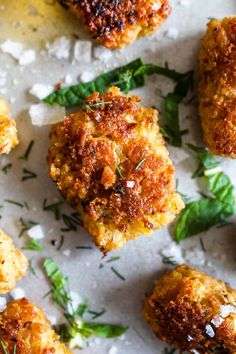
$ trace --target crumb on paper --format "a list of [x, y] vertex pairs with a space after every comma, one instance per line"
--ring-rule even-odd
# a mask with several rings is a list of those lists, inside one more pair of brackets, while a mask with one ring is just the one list
[[37, 83], [33, 85], [29, 91], [30, 94], [41, 100], [46, 97], [54, 91], [54, 87], [51, 85], [49, 85]]
[[50, 106], [50, 105], [44, 103], [40, 103], [38, 104], [32, 105], [29, 109], [29, 114], [33, 125], [41, 126], [45, 125], [49, 125], [57, 123], [63, 120], [65, 116], [66, 112], [64, 107], [57, 105]]

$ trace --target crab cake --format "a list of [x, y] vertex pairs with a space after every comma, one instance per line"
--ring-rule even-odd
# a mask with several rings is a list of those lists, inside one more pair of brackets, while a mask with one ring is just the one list
[[145, 36], [154, 32], [157, 28], [161, 26], [168, 16], [171, 10], [168, 0], [117, 0], [113, 1], [109, 0], [97, 0], [93, 1], [89, 0], [58, 0], [63, 6], [72, 10], [78, 17], [82, 18], [91, 36], [96, 39], [105, 46], [109, 48], [119, 48], [132, 43], [134, 41], [141, 36]]
[[203, 354], [210, 353], [217, 353], [221, 354], [226, 353], [236, 353], [236, 291], [231, 288], [224, 283], [186, 265], [180, 265], [160, 278], [157, 282], [151, 295], [146, 299], [143, 312], [146, 320], [151, 326], [158, 338], [174, 346], [182, 351], [186, 351]]
[[8, 236], [0, 229], [0, 294], [2, 294], [12, 290], [15, 286], [17, 281], [26, 274], [28, 266], [28, 262], [24, 255], [13, 245], [12, 239]]
[[207, 31], [203, 39], [199, 58], [200, 78], [199, 89], [200, 115], [206, 144], [212, 152], [214, 154], [226, 157], [236, 158], [236, 17], [226, 18], [221, 21], [217, 20], [213, 20], [209, 22]]
[[2, 99], [0, 97], [0, 155], [3, 154], [7, 154], [20, 142], [18, 142], [16, 126], [15, 121], [11, 120], [8, 115], [9, 115], [9, 111], [6, 102]]
[[0, 353], [2, 354], [6, 353], [33, 354], [57, 354], [72, 353], [63, 343], [59, 341], [59, 337], [52, 328], [50, 323], [41, 309], [24, 298], [22, 299], [8, 303], [7, 307], [0, 315], [0, 334], [1, 342], [5, 345], [0, 347]]
[[54, 126], [51, 131], [51, 146], [49, 150], [48, 161], [50, 168], [50, 176], [57, 184], [59, 190], [65, 198], [68, 204], [76, 208], [82, 219], [84, 227], [89, 231], [98, 247], [105, 253], [113, 249], [118, 249], [131, 239], [135, 239], [139, 234], [148, 234], [155, 229], [159, 229], [173, 221], [184, 205], [180, 197], [176, 192], [174, 177], [174, 170], [157, 123], [158, 113], [155, 109], [142, 107], [138, 96], [121, 95], [119, 88], [113, 87], [101, 96], [97, 92], [88, 97], [80, 111], [66, 117], [64, 121]]

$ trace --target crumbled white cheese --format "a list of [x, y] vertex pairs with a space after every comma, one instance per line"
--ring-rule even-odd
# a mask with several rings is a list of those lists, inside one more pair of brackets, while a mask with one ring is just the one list
[[127, 188], [133, 188], [135, 184], [135, 182], [133, 181], [127, 181], [126, 184]]
[[64, 36], [56, 38], [52, 43], [47, 42], [46, 45], [47, 50], [49, 55], [58, 59], [68, 59], [70, 55], [71, 47], [71, 39], [68, 37]]
[[65, 77], [64, 83], [67, 85], [70, 85], [73, 81], [73, 79], [71, 75], [69, 74], [68, 73]]
[[95, 78], [95, 74], [93, 72], [85, 71], [81, 74], [80, 78], [82, 82], [87, 82], [93, 80]]
[[23, 45], [22, 43], [13, 41], [8, 39], [9, 40], [4, 41], [0, 46], [2, 52], [6, 53], [12, 56], [13, 58], [18, 59], [19, 59], [23, 51]]
[[215, 315], [211, 321], [212, 324], [217, 328], [219, 327], [224, 320], [223, 318], [218, 315], [216, 315], [216, 317]]
[[118, 350], [116, 346], [112, 346], [109, 351], [108, 354], [117, 354]]
[[22, 288], [18, 287], [17, 287], [10, 292], [10, 296], [15, 300], [17, 300], [25, 297], [25, 295], [26, 295], [24, 290]]
[[209, 324], [208, 323], [205, 327], [206, 334], [210, 337], [213, 338], [215, 335], [215, 333], [211, 325]]
[[55, 105], [51, 106], [47, 104], [43, 103], [39, 103], [39, 104], [32, 105], [29, 110], [29, 114], [31, 118], [32, 124], [35, 125], [39, 126], [48, 125], [54, 124], [58, 122], [63, 121], [64, 118], [66, 113], [65, 108], [58, 105]]
[[103, 61], [107, 61], [111, 60], [112, 56], [112, 50], [109, 49], [102, 46], [96, 46], [93, 51], [93, 54], [95, 58], [100, 60]]
[[71, 250], [70, 249], [66, 249], [62, 251], [62, 254], [67, 257], [69, 257], [71, 254]]
[[165, 32], [165, 36], [170, 39], [177, 39], [179, 35], [179, 32], [177, 28], [172, 27], [170, 28]]
[[6, 307], [7, 301], [5, 297], [0, 297], [0, 312], [4, 311]]
[[74, 59], [78, 62], [82, 62], [87, 63], [91, 61], [92, 51], [92, 43], [89, 41], [87, 41], [77, 40], [74, 45]]
[[236, 314], [236, 307], [233, 306], [229, 304], [230, 305], [221, 305], [220, 308], [220, 316], [224, 318], [228, 317], [231, 313]]
[[27, 231], [27, 233], [32, 239], [37, 240], [43, 239], [45, 236], [41, 226], [40, 225], [36, 225], [32, 227]]
[[189, 335], [187, 337], [187, 341], [189, 342], [193, 340], [193, 337]]
[[23, 52], [20, 57], [19, 60], [19, 64], [23, 66], [25, 66], [29, 65], [34, 62], [36, 58], [36, 54], [35, 50], [31, 49], [30, 49], [23, 51]]
[[42, 99], [46, 97], [51, 93], [53, 92], [54, 88], [52, 85], [47, 85], [41, 84], [35, 83], [37, 84], [34, 84], [30, 90], [29, 89], [30, 94], [36, 97], [41, 100]]

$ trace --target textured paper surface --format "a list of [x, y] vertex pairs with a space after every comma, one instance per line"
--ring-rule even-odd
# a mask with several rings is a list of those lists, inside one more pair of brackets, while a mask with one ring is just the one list
[[[16, 1], [0, 0], [0, 4], [5, 6], [5, 10], [0, 11], [0, 42], [6, 39], [13, 39], [24, 43], [25, 47], [37, 49], [37, 59], [31, 66], [21, 67], [9, 56], [0, 52], [0, 72], [6, 72], [7, 83], [0, 90], [0, 95], [12, 101], [11, 108], [19, 129], [20, 144], [11, 155], [0, 159], [0, 167], [9, 162], [14, 165], [6, 176], [0, 171], [0, 204], [5, 206], [1, 211], [0, 226], [12, 236], [18, 246], [23, 246], [27, 240], [26, 236], [18, 238], [20, 227], [17, 223], [20, 217], [40, 223], [46, 236], [42, 243], [47, 249], [42, 253], [24, 251], [36, 267], [37, 277], [30, 274], [18, 284], [24, 288], [29, 299], [42, 307], [48, 315], [60, 317], [62, 312], [46, 298], [42, 297], [50, 289], [42, 270], [42, 259], [47, 256], [51, 256], [59, 263], [63, 273], [69, 275], [72, 290], [89, 299], [91, 309], [97, 311], [105, 307], [106, 312], [98, 321], [117, 323], [130, 326], [129, 330], [125, 336], [116, 340], [102, 340], [92, 339], [81, 353], [95, 354], [106, 354], [115, 345], [118, 354], [151, 354], [162, 353], [164, 346], [154, 336], [142, 319], [141, 310], [145, 292], [151, 288], [154, 280], [169, 267], [162, 264], [160, 250], [171, 242], [170, 230], [166, 228], [154, 233], [152, 237], [141, 237], [136, 241], [130, 242], [121, 250], [108, 255], [108, 259], [112, 256], [119, 256], [120, 260], [110, 264], [102, 260], [102, 254], [93, 246], [87, 233], [80, 227], [77, 232], [63, 233], [60, 230], [64, 223], [54, 220], [53, 214], [44, 212], [42, 206], [45, 197], [50, 203], [60, 198], [55, 186], [49, 179], [46, 161], [49, 127], [36, 128], [32, 126], [28, 114], [28, 107], [37, 100], [30, 96], [28, 91], [34, 83], [54, 84], [60, 81], [66, 74], [71, 74], [75, 83], [81, 73], [88, 70], [97, 74], [142, 56], [146, 62], [161, 64], [168, 62], [169, 66], [179, 71], [196, 70], [197, 55], [201, 38], [210, 17], [223, 17], [235, 14], [236, 10], [235, 0], [189, 0], [189, 6], [180, 6], [181, 1], [172, 1], [173, 11], [169, 19], [155, 36], [139, 40], [133, 45], [125, 49], [114, 51], [110, 60], [106, 63], [99, 61], [72, 65], [70, 60], [52, 60], [39, 54], [46, 41], [65, 34], [71, 36], [76, 34], [81, 38], [88, 38], [78, 24], [77, 20], [57, 5], [46, 5], [43, 0], [31, 2], [39, 12], [35, 15], [28, 16], [30, 1]], [[214, 228], [180, 244], [192, 264], [215, 276], [219, 277], [236, 287], [235, 269], [236, 265], [236, 229], [234, 216], [232, 225], [222, 228]], [[176, 167], [176, 176], [179, 182], [179, 191], [194, 198], [198, 197], [197, 191], [202, 187], [190, 178], [195, 168], [195, 161], [186, 150], [169, 147], [171, 157]], [[160, 93], [166, 93], [173, 89], [172, 82], [159, 76], [152, 76], [145, 87], [137, 91], [143, 98], [144, 104], [157, 106], [161, 112], [163, 108]], [[190, 134], [184, 137], [185, 141], [202, 145], [202, 137], [197, 110], [196, 92], [192, 105], [181, 105], [181, 127], [190, 129]], [[235, 183], [236, 161], [222, 158], [222, 167]], [[71, 249], [71, 256], [67, 257], [51, 245], [51, 240], [59, 239], [62, 234], [66, 237], [62, 250]], [[23, 154], [31, 138], [36, 141], [28, 162], [17, 159]], [[33, 171], [39, 176], [26, 182], [21, 182], [23, 167]], [[5, 198], [29, 203], [30, 210], [7, 204]], [[165, 33], [170, 28], [178, 29], [178, 38], [174, 40], [167, 37]], [[120, 280], [110, 269], [111, 264], [125, 277], [125, 281]], [[75, 246], [92, 246], [93, 250], [78, 250]], [[207, 252], [203, 254], [199, 237], [203, 239]], [[68, 214], [73, 210], [65, 206], [61, 209]], [[105, 266], [99, 269], [101, 262]]]

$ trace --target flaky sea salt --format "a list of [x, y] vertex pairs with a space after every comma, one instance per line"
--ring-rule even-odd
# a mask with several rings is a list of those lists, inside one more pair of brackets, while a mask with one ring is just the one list
[[215, 333], [211, 325], [209, 325], [209, 324], [205, 326], [205, 330], [207, 335], [212, 338], [215, 336]]
[[224, 318], [228, 317], [231, 313], [236, 314], [236, 307], [233, 306], [229, 304], [230, 305], [221, 305], [220, 308], [220, 316]]
[[36, 97], [41, 100], [42, 99], [49, 95], [49, 94], [53, 92], [54, 88], [52, 85], [48, 85], [36, 83], [36, 84], [33, 85], [29, 91], [31, 95], [35, 96]]
[[11, 297], [15, 300], [18, 300], [25, 297], [26, 294], [25, 293], [24, 289], [20, 288], [21, 287], [17, 287], [10, 292]]
[[57, 105], [55, 105], [51, 106], [44, 103], [40, 103], [38, 104], [32, 105], [29, 110], [29, 114], [33, 125], [41, 126], [45, 125], [49, 125], [57, 123], [63, 120], [65, 116], [66, 112], [64, 107]]
[[74, 45], [74, 59], [78, 62], [82, 62], [87, 63], [91, 61], [92, 51], [92, 45], [90, 41], [87, 41], [77, 40]]
[[224, 320], [221, 316], [217, 315], [216, 316], [215, 315], [211, 321], [212, 324], [217, 328], [219, 327]]
[[126, 184], [127, 188], [133, 188], [135, 184], [135, 182], [133, 181], [127, 181]]
[[71, 39], [68, 37], [64, 36], [56, 38], [53, 42], [49, 43], [48, 41], [46, 44], [46, 48], [48, 52], [49, 56], [54, 57], [58, 59], [68, 59], [70, 55], [71, 47]]

